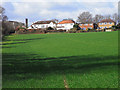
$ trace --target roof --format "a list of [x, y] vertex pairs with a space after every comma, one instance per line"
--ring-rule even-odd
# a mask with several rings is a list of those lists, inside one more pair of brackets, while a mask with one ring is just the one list
[[51, 20], [49, 21], [38, 21], [32, 24], [48, 24], [52, 22], [54, 23], [56, 22]]
[[72, 23], [76, 23], [72, 20], [64, 20], [60, 22], [57, 24], [61, 24]]
[[93, 24], [93, 22], [89, 23], [78, 23], [81, 24]]
[[116, 22], [111, 19], [105, 19], [103, 20], [102, 20], [98, 23], [110, 22]]
[[64, 28], [64, 26], [57, 26], [57, 28]]
[[11, 24], [9, 23], [14, 24], [12, 23], [19, 25], [26, 25], [24, 23], [16, 21], [5, 21], [3, 22], [7, 23]]
[[23, 22], [13, 21], [9, 21], [7, 22], [11, 22], [14, 23], [12, 22], [16, 23], [20, 23], [25, 24]]

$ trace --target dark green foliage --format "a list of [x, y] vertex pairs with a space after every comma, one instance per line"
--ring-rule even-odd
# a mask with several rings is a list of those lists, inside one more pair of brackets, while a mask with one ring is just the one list
[[93, 23], [93, 29], [95, 29], [95, 31], [98, 27], [99, 26], [95, 23]]
[[76, 24], [72, 27], [75, 28], [78, 30], [80, 30], [81, 29], [78, 24]]
[[50, 27], [48, 27], [47, 30], [54, 30], [54, 28]]

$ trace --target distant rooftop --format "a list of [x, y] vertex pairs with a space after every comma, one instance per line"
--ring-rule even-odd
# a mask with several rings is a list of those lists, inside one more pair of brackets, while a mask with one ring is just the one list
[[48, 24], [52, 22], [55, 23], [55, 21], [53, 20], [50, 20], [46, 21], [38, 21], [32, 24]]
[[111, 19], [105, 19], [103, 20], [102, 20], [98, 23], [110, 22], [116, 22]]
[[76, 23], [72, 20], [70, 20], [64, 19], [64, 20], [58, 23], [59, 24], [71, 23]]

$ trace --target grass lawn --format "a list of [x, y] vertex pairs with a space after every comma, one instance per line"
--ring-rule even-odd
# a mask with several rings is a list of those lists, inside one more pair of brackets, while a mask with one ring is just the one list
[[64, 79], [68, 85], [69, 88], [117, 88], [118, 86], [118, 32], [116, 31], [114, 32], [101, 32], [85, 33], [53, 34], [35, 34], [17, 35], [13, 35], [6, 37], [8, 38], [5, 42], [4, 40], [2, 50], [3, 56], [3, 88], [65, 88]]

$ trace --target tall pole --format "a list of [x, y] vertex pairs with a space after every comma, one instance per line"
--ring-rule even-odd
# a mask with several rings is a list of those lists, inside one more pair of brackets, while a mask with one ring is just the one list
[[26, 17], [25, 21], [26, 25], [26, 28], [28, 28], [28, 19]]

